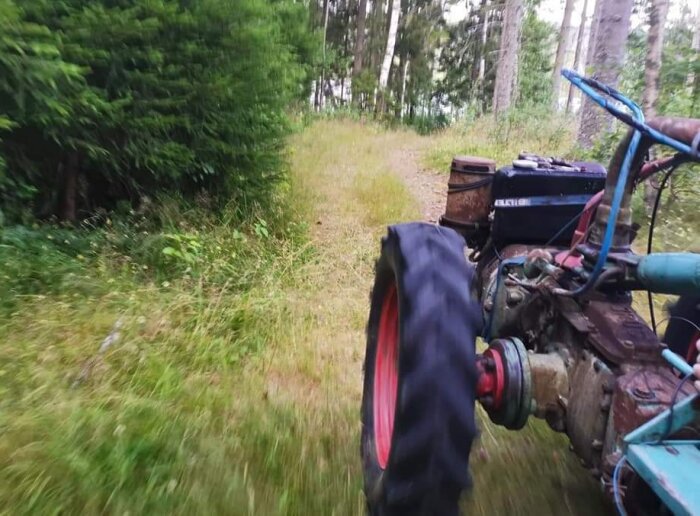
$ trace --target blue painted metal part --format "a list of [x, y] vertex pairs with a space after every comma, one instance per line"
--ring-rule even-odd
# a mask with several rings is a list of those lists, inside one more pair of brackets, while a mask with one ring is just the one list
[[680, 371], [683, 376], [685, 376], [693, 374], [693, 370], [691, 366], [687, 363], [686, 359], [675, 353], [669, 349], [664, 349], [662, 352], [662, 356], [671, 366]]
[[[572, 293], [576, 295], [580, 295], [585, 293], [593, 286], [603, 270], [610, 250], [618, 216], [632, 162], [636, 154], [641, 138], [641, 133], [637, 130], [634, 134], [627, 149], [616, 185], [606, 228], [600, 251], [592, 272], [585, 284]], [[563, 70], [562, 74], [594, 101], [613, 114], [615, 110], [627, 119], [631, 118], [609, 103], [607, 99], [599, 94], [596, 90], [601, 91], [607, 95], [621, 102], [631, 110], [635, 121], [644, 122], [644, 116], [640, 107], [635, 103], [614, 89], [602, 84], [583, 77], [570, 70]]]
[[[700, 422], [700, 398], [696, 395], [683, 400], [671, 408], [628, 434], [623, 441], [623, 458], [647, 482], [660, 498], [675, 514], [700, 516], [700, 441], [690, 441], [662, 442], [665, 437], [692, 422]], [[666, 145], [695, 158], [700, 158], [700, 154], [689, 146], [649, 127], [639, 106], [616, 90], [592, 79], [583, 77], [570, 70], [563, 70], [562, 75], [579, 88], [594, 101], [617, 118], [635, 129], [633, 136], [627, 149], [615, 188], [609, 216], [598, 258], [591, 275], [583, 286], [573, 293], [578, 296], [590, 289], [601, 273], [607, 260], [624, 191], [632, 162], [643, 133], [660, 144]], [[693, 291], [697, 293], [697, 258], [684, 258], [658, 257], [651, 255], [638, 274], [657, 286], [669, 286], [680, 289], [689, 288], [682, 283], [690, 283]], [[686, 375], [691, 372], [690, 366], [678, 356], [666, 349], [663, 354], [665, 359]], [[616, 99], [631, 111], [632, 117], [610, 102], [608, 98]]]
[[660, 445], [652, 444], [633, 444], [628, 446], [626, 456], [627, 462], [644, 480], [654, 491], [668, 508], [676, 515], [689, 516], [697, 516], [700, 512], [700, 441], [667, 441]]
[[547, 206], [570, 205], [585, 205], [590, 199], [592, 195], [562, 195], [538, 196], [515, 198], [507, 198], [497, 199], [494, 204], [496, 208], [516, 208], [532, 206]]
[[636, 274], [642, 285], [652, 292], [680, 295], [686, 294], [697, 295], [700, 291], [700, 254], [686, 253], [654, 253], [641, 258], [636, 270]]
[[[610, 249], [617, 219], [632, 161], [635, 155], [643, 133], [658, 142], [695, 157], [700, 157], [699, 153], [686, 144], [669, 137], [653, 129], [646, 124], [642, 110], [637, 104], [618, 91], [593, 79], [584, 77], [571, 70], [564, 69], [561, 74], [594, 101], [614, 116], [635, 129], [634, 133], [626, 152], [615, 189], [604, 237], [598, 257], [591, 274], [584, 285], [572, 293], [576, 295], [582, 295], [592, 287], [604, 269]], [[627, 107], [631, 111], [632, 116], [620, 110], [601, 93], [618, 101]]]
[[[675, 515], [696, 516], [700, 513], [700, 441], [694, 440], [672, 441], [663, 439], [691, 423], [700, 423], [700, 394], [688, 397], [644, 424], [628, 434], [623, 441], [623, 452], [626, 461], [644, 480]], [[662, 354], [665, 360], [685, 376], [692, 374], [692, 367], [680, 356], [667, 349]]]
[[633, 118], [596, 93], [596, 91], [600, 91], [620, 102], [634, 112], [639, 106], [615, 89], [591, 78], [584, 77], [577, 73], [569, 69], [565, 69], [561, 72], [564, 77], [581, 90], [593, 100], [614, 116], [626, 124], [631, 126], [659, 143], [666, 145], [680, 152], [687, 154], [696, 158], [700, 158], [700, 153], [688, 145], [672, 138], [650, 127], [644, 123], [644, 119]]

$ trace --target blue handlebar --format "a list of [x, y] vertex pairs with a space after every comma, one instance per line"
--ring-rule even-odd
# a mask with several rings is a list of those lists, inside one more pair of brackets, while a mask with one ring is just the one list
[[[582, 90], [585, 94], [619, 120], [651, 138], [657, 142], [670, 147], [682, 153], [687, 154], [696, 158], [700, 158], [700, 152], [688, 145], [664, 134], [652, 128], [645, 123], [644, 116], [639, 105], [615, 89], [592, 78], [585, 77], [569, 69], [565, 69], [560, 73], [575, 86]], [[598, 92], [602, 93], [622, 103], [632, 111], [634, 116], [630, 117], [630, 115], [619, 109]]]
[[[643, 134], [662, 144], [669, 146], [681, 152], [697, 158], [700, 154], [684, 143], [674, 139], [648, 126], [645, 122], [645, 118], [640, 106], [615, 89], [594, 79], [585, 77], [569, 69], [564, 69], [561, 73], [568, 80], [594, 101], [619, 120], [635, 129], [634, 133], [626, 151], [615, 188], [610, 211], [599, 255], [591, 274], [585, 283], [571, 294], [576, 295], [582, 295], [593, 287], [603, 270], [612, 244], [617, 219], [624, 194], [628, 176]], [[631, 116], [620, 109], [608, 100], [608, 97], [617, 100], [631, 111]]]
[[[636, 130], [627, 149], [615, 189], [605, 232], [599, 255], [593, 270], [586, 283], [574, 291], [573, 296], [582, 295], [593, 287], [603, 270], [611, 247], [617, 219], [624, 194], [625, 187], [631, 166], [641, 140], [641, 131]], [[643, 124], [644, 120], [643, 112], [639, 106], [616, 90], [593, 79], [583, 77], [573, 71], [566, 69], [561, 74], [602, 107], [621, 120], [632, 120]], [[598, 94], [597, 90], [621, 102], [631, 110], [634, 118], [619, 110], [604, 97]]]

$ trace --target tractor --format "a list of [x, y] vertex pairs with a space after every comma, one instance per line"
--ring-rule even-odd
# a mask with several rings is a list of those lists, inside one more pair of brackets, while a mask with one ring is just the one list
[[[474, 407], [478, 400], [491, 421], [512, 430], [522, 429], [530, 417], [544, 419], [553, 431], [566, 433], [570, 447], [623, 514], [700, 514], [700, 398], [694, 386], [693, 370], [700, 333], [700, 254], [650, 252], [659, 197], [652, 216], [646, 255], [634, 253], [632, 245], [640, 228], [632, 222], [631, 198], [636, 187], [658, 173], [663, 185], [680, 164], [700, 161], [700, 120], [664, 117], [645, 119], [640, 107], [614, 88], [566, 69], [562, 74], [590, 99], [629, 127], [606, 168], [596, 163], [566, 160], [522, 153], [509, 165], [498, 169], [491, 158], [460, 156], [452, 161], [445, 214], [437, 225], [417, 222], [390, 226], [381, 244], [370, 301], [362, 406], [361, 456], [368, 512], [373, 515], [458, 515], [460, 496], [470, 487], [469, 456], [478, 431]], [[665, 335], [658, 336], [656, 320], [651, 325], [632, 307], [634, 291], [679, 296], [668, 317]], [[673, 151], [651, 160], [649, 150], [657, 143]]]

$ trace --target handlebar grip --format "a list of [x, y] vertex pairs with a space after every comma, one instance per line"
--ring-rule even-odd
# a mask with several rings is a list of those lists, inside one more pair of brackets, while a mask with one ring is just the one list
[[688, 294], [697, 295], [700, 291], [700, 255], [692, 253], [654, 253], [641, 258], [636, 269], [636, 276], [640, 283], [651, 292], [680, 295]]

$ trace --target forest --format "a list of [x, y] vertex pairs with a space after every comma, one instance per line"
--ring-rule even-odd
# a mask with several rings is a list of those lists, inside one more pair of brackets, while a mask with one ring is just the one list
[[[0, 506], [9, 513], [363, 514], [365, 506], [358, 452], [364, 328], [378, 239], [388, 224], [415, 219], [435, 220], [443, 208], [448, 165], [454, 153], [484, 155], [506, 164], [522, 150], [607, 161], [622, 129], [560, 76], [565, 67], [597, 78], [639, 101], [646, 113], [693, 117], [700, 115], [700, 7], [696, 0], [0, 0]], [[599, 514], [610, 509], [591, 480], [566, 453], [566, 440], [534, 423], [516, 437], [486, 422], [473, 467], [482, 471], [464, 508], [474, 514]], [[686, 171], [674, 177], [664, 209], [669, 217], [656, 244], [684, 251], [699, 245], [695, 184]], [[635, 218], [644, 226], [656, 193], [653, 184], [636, 195]], [[542, 481], [524, 491], [521, 478], [535, 475]]]

